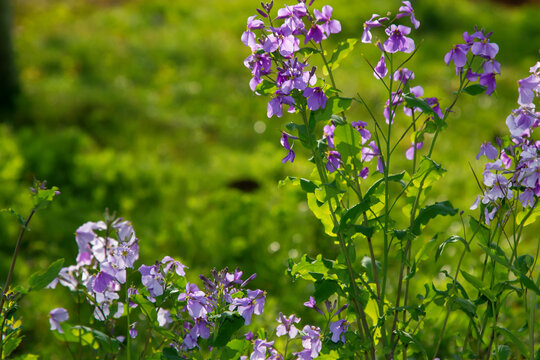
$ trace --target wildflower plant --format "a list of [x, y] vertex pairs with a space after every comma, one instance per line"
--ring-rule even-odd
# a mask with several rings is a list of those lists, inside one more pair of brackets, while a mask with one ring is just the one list
[[[433, 202], [427, 195], [446, 171], [437, 159], [436, 149], [460, 96], [493, 95], [501, 69], [496, 57], [500, 49], [483, 28], [463, 33], [463, 42], [452, 47], [440, 62], [453, 67], [458, 84], [448, 104], [427, 93], [407, 66], [418, 50], [415, 32], [421, 25], [410, 2], [404, 0], [395, 13], [370, 16], [358, 38], [340, 42], [331, 54], [325, 47], [328, 39], [342, 30], [331, 6], [301, 0], [276, 10], [273, 2], [263, 3], [249, 19], [240, 40], [251, 50], [243, 64], [251, 71], [250, 89], [257, 95], [268, 97], [266, 117], [291, 117], [279, 140], [286, 152], [281, 163], [295, 162], [295, 145], [308, 149], [314, 169], [310, 178], [287, 177], [280, 185], [297, 185], [305, 192], [310, 210], [321, 222], [327, 235], [340, 250], [337, 257], [303, 255], [298, 261], [290, 259], [286, 272], [294, 281], [301, 279], [313, 283], [313, 297], [297, 300], [316, 315], [316, 323], [307, 323], [295, 314], [277, 314], [272, 328], [258, 328], [253, 319], [263, 313], [268, 293], [250, 286], [256, 275], [245, 276], [241, 270], [214, 270], [196, 277], [178, 258], [167, 255], [151, 264], [139, 264], [139, 241], [130, 222], [107, 212], [103, 221], [83, 223], [74, 233], [78, 251], [73, 264], [63, 268], [63, 259], [52, 264], [47, 271], [30, 278], [30, 290], [63, 286], [73, 295], [76, 310], [70, 314], [70, 298], [49, 311], [50, 329], [74, 358], [99, 358], [288, 360], [293, 359], [425, 359], [454, 358], [477, 359], [540, 359], [537, 335], [540, 280], [537, 263], [540, 242], [534, 255], [524, 253], [519, 246], [525, 236], [523, 229], [534, 222], [540, 213], [536, 206], [540, 192], [540, 142], [533, 132], [540, 124], [540, 113], [536, 111], [540, 94], [540, 62], [531, 67], [528, 76], [518, 82], [518, 107], [505, 118], [509, 134], [480, 146], [476, 161], [488, 160], [482, 174], [470, 174], [479, 186], [479, 197], [472, 204], [468, 218], [447, 200]], [[348, 96], [339, 89], [333, 73], [356, 46], [375, 46], [379, 55], [365, 60], [367, 77], [378, 82], [387, 95], [377, 104], [368, 103], [360, 92]], [[2, 320], [0, 358], [8, 357], [19, 344], [21, 323], [14, 316], [19, 295], [28, 292], [9, 288], [17, 250], [0, 305]], [[58, 192], [37, 185], [35, 208], [23, 225], [17, 248], [34, 211], [47, 205]], [[524, 325], [519, 330], [506, 327], [504, 307], [517, 305], [523, 312]], [[448, 236], [436, 226], [442, 216], [459, 215], [462, 231]], [[428, 263], [441, 265], [439, 281], [422, 282], [416, 275]], [[461, 269], [465, 256], [475, 255], [475, 247], [483, 253], [478, 272]], [[461, 253], [456, 267], [443, 267], [447, 248], [459, 246]], [[467, 322], [466, 333], [452, 334], [451, 313], [458, 313]], [[353, 105], [362, 108], [365, 118], [347, 119], [347, 113]], [[396, 169], [396, 155], [409, 160], [408, 170]], [[442, 314], [436, 326], [431, 322], [430, 313]], [[320, 57], [323, 67], [312, 66], [314, 57]]]

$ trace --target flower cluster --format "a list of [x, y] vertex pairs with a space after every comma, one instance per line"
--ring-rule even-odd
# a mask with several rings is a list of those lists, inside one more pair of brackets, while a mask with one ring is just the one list
[[55, 289], [57, 282], [73, 291], [78, 291], [83, 288], [87, 289], [88, 298], [94, 307], [94, 317], [100, 321], [104, 321], [111, 316], [111, 309], [115, 310], [111, 317], [117, 318], [123, 315], [125, 304], [120, 299], [119, 293], [122, 284], [126, 283], [126, 270], [133, 267], [139, 256], [138, 240], [130, 223], [119, 218], [108, 224], [102, 221], [85, 223], [76, 230], [76, 240], [78, 247], [77, 264], [62, 269], [57, 278], [48, 286]]
[[[455, 66], [456, 74], [460, 74], [466, 71], [466, 78], [471, 82], [475, 82], [478, 80], [479, 84], [486, 87], [486, 94], [491, 95], [496, 87], [496, 82], [495, 78], [496, 74], [500, 74], [500, 63], [494, 59], [500, 49], [496, 43], [491, 43], [489, 39], [492, 33], [485, 34], [483, 29], [479, 31], [475, 27], [475, 32], [471, 34], [467, 32], [463, 33], [464, 44], [457, 44], [445, 55], [444, 60], [448, 67], [452, 60]], [[473, 62], [475, 58], [479, 58], [483, 61], [477, 66], [478, 70], [476, 72], [472, 70]], [[469, 61], [468, 57], [469, 51], [473, 56]]]
[[[263, 8], [257, 10], [260, 16], [267, 19], [271, 24], [267, 25], [255, 15], [250, 17], [247, 22], [247, 28], [241, 38], [243, 43], [251, 49], [252, 53], [244, 62], [245, 66], [251, 70], [253, 76], [250, 82], [251, 89], [258, 94], [257, 86], [263, 82], [263, 78], [274, 86], [273, 97], [269, 102], [267, 108], [268, 117], [283, 115], [283, 106], [287, 106], [288, 112], [294, 112], [298, 108], [305, 106], [311, 110], [325, 109], [327, 98], [321, 86], [317, 86], [317, 79], [314, 68], [308, 70], [308, 63], [299, 52], [302, 45], [317, 47], [332, 34], [340, 33], [341, 29], [340, 22], [332, 18], [333, 8], [327, 5], [323, 6], [321, 10], [310, 8], [311, 3], [300, 2], [295, 5], [278, 9], [276, 18], [272, 20], [271, 13], [273, 2], [266, 4], [261, 4]], [[254, 31], [259, 31], [260, 37], [256, 35]]]
[[516, 195], [523, 208], [534, 208], [540, 193], [540, 141], [533, 139], [533, 130], [540, 125], [540, 113], [535, 110], [535, 100], [540, 94], [540, 61], [530, 68], [530, 76], [518, 81], [519, 89], [518, 103], [520, 107], [516, 109], [507, 117], [506, 122], [510, 134], [505, 141], [498, 139], [498, 144], [500, 151], [488, 142], [483, 143], [477, 156], [478, 160], [482, 155], [495, 162], [485, 164], [485, 170], [483, 174], [483, 181], [485, 188], [483, 196], [478, 198], [471, 208], [477, 208], [481, 199], [484, 209], [485, 222], [489, 224], [494, 218], [497, 212], [501, 208], [503, 200], [512, 200]]

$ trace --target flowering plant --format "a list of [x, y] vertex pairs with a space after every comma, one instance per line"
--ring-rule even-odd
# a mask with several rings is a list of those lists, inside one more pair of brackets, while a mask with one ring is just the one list
[[[540, 143], [533, 134], [540, 123], [536, 105], [540, 90], [540, 62], [531, 67], [527, 77], [518, 81], [518, 107], [507, 118], [508, 135], [482, 144], [476, 159], [489, 158], [481, 177], [475, 176], [481, 193], [473, 204], [468, 219], [447, 200], [434, 201], [427, 195], [446, 171], [436, 159], [436, 146], [461, 95], [493, 95], [502, 68], [496, 58], [499, 48], [484, 29], [463, 33], [463, 43], [453, 46], [443, 58], [447, 66], [453, 65], [459, 85], [448, 105], [429, 95], [415, 81], [415, 72], [406, 66], [418, 50], [413, 34], [421, 25], [410, 2], [404, 0], [394, 15], [373, 15], [365, 21], [360, 39], [343, 40], [331, 54], [325, 48], [327, 39], [342, 31], [330, 5], [314, 8], [314, 1], [300, 1], [274, 11], [273, 1], [263, 4], [249, 19], [240, 40], [252, 51], [244, 63], [253, 76], [248, 84], [256, 95], [268, 96], [267, 117], [299, 116], [288, 124], [279, 139], [286, 153], [281, 162], [295, 162], [294, 144], [298, 142], [308, 150], [315, 168], [310, 178], [289, 177], [280, 184], [298, 186], [305, 192], [310, 210], [321, 221], [325, 232], [340, 250], [337, 257], [303, 255], [299, 261], [289, 260], [288, 276], [312, 282], [314, 293], [303, 305], [319, 315], [316, 323], [305, 324], [296, 314], [278, 314], [271, 332], [252, 323], [253, 316], [263, 314], [267, 292], [249, 287], [256, 274], [244, 278], [242, 270], [215, 269], [193, 281], [187, 266], [169, 255], [149, 265], [139, 264], [139, 241], [130, 222], [106, 213], [104, 221], [88, 222], [78, 228], [75, 235], [78, 251], [75, 264], [64, 267], [61, 259], [30, 280], [30, 289], [9, 291], [14, 262], [2, 295], [0, 341], [0, 358], [8, 357], [20, 342], [20, 324], [13, 315], [20, 294], [44, 288], [66, 287], [77, 301], [75, 314], [59, 306], [49, 312], [50, 328], [74, 358], [114, 358], [121, 356], [154, 359], [373, 359], [509, 358], [540, 359], [537, 335], [540, 280], [537, 263], [540, 242], [535, 256], [523, 252], [518, 246], [526, 236], [524, 230], [540, 213], [536, 206], [540, 191]], [[357, 45], [374, 46], [380, 55], [366, 61], [372, 75], [387, 95], [378, 105], [369, 103], [360, 93], [347, 97], [338, 87], [333, 75], [343, 60]], [[459, 215], [462, 229], [456, 235], [433, 231], [441, 217]], [[34, 211], [47, 205], [58, 192], [38, 184]], [[424, 284], [415, 276], [430, 263], [440, 266], [440, 274]], [[518, 307], [527, 321], [518, 331], [505, 312], [505, 307]], [[483, 258], [475, 269], [461, 269], [465, 256], [478, 254], [473, 245], [478, 246]], [[457, 264], [448, 267], [443, 256], [454, 245], [463, 245]], [[354, 104], [365, 110], [365, 118], [350, 121], [346, 114]], [[396, 169], [396, 156], [402, 156], [410, 162], [409, 170]], [[19, 243], [32, 215], [23, 224]], [[313, 65], [320, 56], [321, 70]], [[455, 330], [453, 322], [466, 322]]]

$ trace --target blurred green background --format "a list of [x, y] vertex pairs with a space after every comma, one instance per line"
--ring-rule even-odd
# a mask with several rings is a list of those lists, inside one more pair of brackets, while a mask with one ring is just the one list
[[[297, 258], [304, 253], [334, 255], [336, 250], [309, 211], [303, 194], [293, 187], [276, 188], [279, 180], [289, 176], [309, 176], [312, 169], [299, 145], [295, 164], [280, 164], [285, 153], [279, 144], [280, 132], [293, 117], [266, 119], [266, 99], [252, 94], [248, 86], [250, 73], [242, 64], [249, 51], [239, 40], [248, 16], [253, 15], [258, 2], [246, 0], [176, 0], [14, 0], [3, 0], [2, 16], [7, 17], [5, 5], [12, 5], [12, 38], [18, 91], [7, 91], [0, 119], [0, 208], [12, 207], [24, 216], [31, 206], [27, 192], [33, 178], [45, 179], [63, 192], [56, 202], [33, 220], [18, 262], [15, 283], [20, 284], [31, 273], [62, 257], [71, 265], [77, 253], [73, 231], [84, 222], [101, 220], [105, 207], [132, 221], [141, 244], [141, 263], [149, 263], [170, 254], [189, 266], [192, 279], [214, 267], [240, 267], [246, 274], [259, 274], [252, 286], [267, 289], [270, 295], [264, 319], [271, 322], [278, 312], [298, 312], [310, 292], [305, 283], [292, 284], [284, 273], [288, 257]], [[500, 45], [498, 59], [503, 66], [496, 93], [491, 97], [465, 98], [459, 103], [435, 158], [450, 171], [431, 196], [450, 198], [455, 206], [466, 210], [478, 194], [468, 163], [479, 173], [483, 166], [474, 160], [481, 142], [505, 133], [505, 115], [517, 105], [516, 79], [525, 77], [529, 68], [539, 59], [540, 35], [540, 7], [531, 3], [518, 6], [485, 1], [439, 0], [413, 3], [422, 26], [414, 35], [420, 50], [408, 67], [416, 72], [415, 84], [424, 86], [427, 96], [436, 96], [447, 106], [456, 85], [454, 70], [446, 67], [442, 59], [452, 45], [461, 41], [462, 31], [472, 31], [475, 25], [494, 31], [492, 41]], [[44, 358], [63, 358], [49, 331], [47, 313], [53, 307], [74, 305], [65, 292], [48, 290], [24, 299], [23, 312], [27, 335], [21, 350], [42, 354]], [[374, 64], [378, 58], [372, 46], [363, 44], [350, 55], [336, 74], [336, 81], [347, 96], [359, 92], [381, 110], [380, 88], [362, 57], [363, 53]], [[328, 43], [361, 36], [362, 24], [371, 14], [398, 10], [399, 1], [335, 1], [329, 1], [344, 30]], [[15, 219], [3, 213], [0, 217], [0, 282], [6, 277], [18, 229]], [[349, 118], [368, 120], [362, 109], [356, 105]], [[404, 158], [395, 166], [408, 166]], [[451, 230], [457, 224], [446, 221]], [[327, 4], [317, 0], [315, 7]]]

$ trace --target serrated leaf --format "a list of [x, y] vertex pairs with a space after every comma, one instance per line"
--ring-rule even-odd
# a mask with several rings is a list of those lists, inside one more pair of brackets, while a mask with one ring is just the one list
[[310, 180], [302, 178], [292, 177], [289, 176], [283, 180], [280, 181], [278, 187], [282, 187], [290, 184], [293, 185], [299, 185], [305, 193], [314, 193], [318, 186], [316, 183]]
[[417, 217], [414, 222], [412, 229], [413, 234], [417, 235], [421, 235], [421, 226], [426, 224], [432, 219], [438, 216], [454, 215], [457, 213], [457, 209], [453, 208], [449, 201], [445, 201], [443, 202], [437, 202], [431, 205], [426, 206], [425, 208], [421, 209]]
[[58, 193], [58, 187], [54, 186], [50, 189], [38, 189], [36, 195], [35, 193], [32, 197], [35, 210], [38, 210], [46, 208], [54, 199], [55, 195], [56, 197]]
[[22, 340], [22, 336], [10, 336], [12, 337], [7, 337], [4, 339], [3, 348], [3, 355], [4, 355], [6, 359], [10, 357], [9, 356], [20, 344]]
[[462, 92], [473, 96], [481, 94], [485, 92], [487, 88], [488, 87], [477, 84], [473, 84], [475, 85], [471, 85], [463, 89]]
[[329, 275], [329, 270], [332, 269], [334, 262], [330, 260], [324, 259], [323, 260], [322, 255], [318, 255], [316, 259], [312, 259], [305, 254], [298, 263], [294, 263], [291, 267], [289, 272], [293, 279], [300, 277], [306, 280], [312, 281], [314, 282], [321, 279], [325, 278], [336, 279], [335, 275]]
[[64, 258], [57, 260], [48, 267], [44, 272], [40, 272], [32, 274], [30, 278], [29, 283], [30, 287], [29, 287], [28, 291], [38, 291], [44, 288], [52, 282], [58, 275], [62, 268], [64, 262]]
[[[339, 43], [337, 47], [333, 52], [332, 56], [328, 62], [328, 66], [332, 72], [341, 66], [340, 65], [343, 60], [353, 51], [354, 47], [358, 40], [356, 39], [348, 39]], [[328, 68], [327, 70], [326, 65], [323, 69], [323, 73], [326, 77], [329, 75]]]

